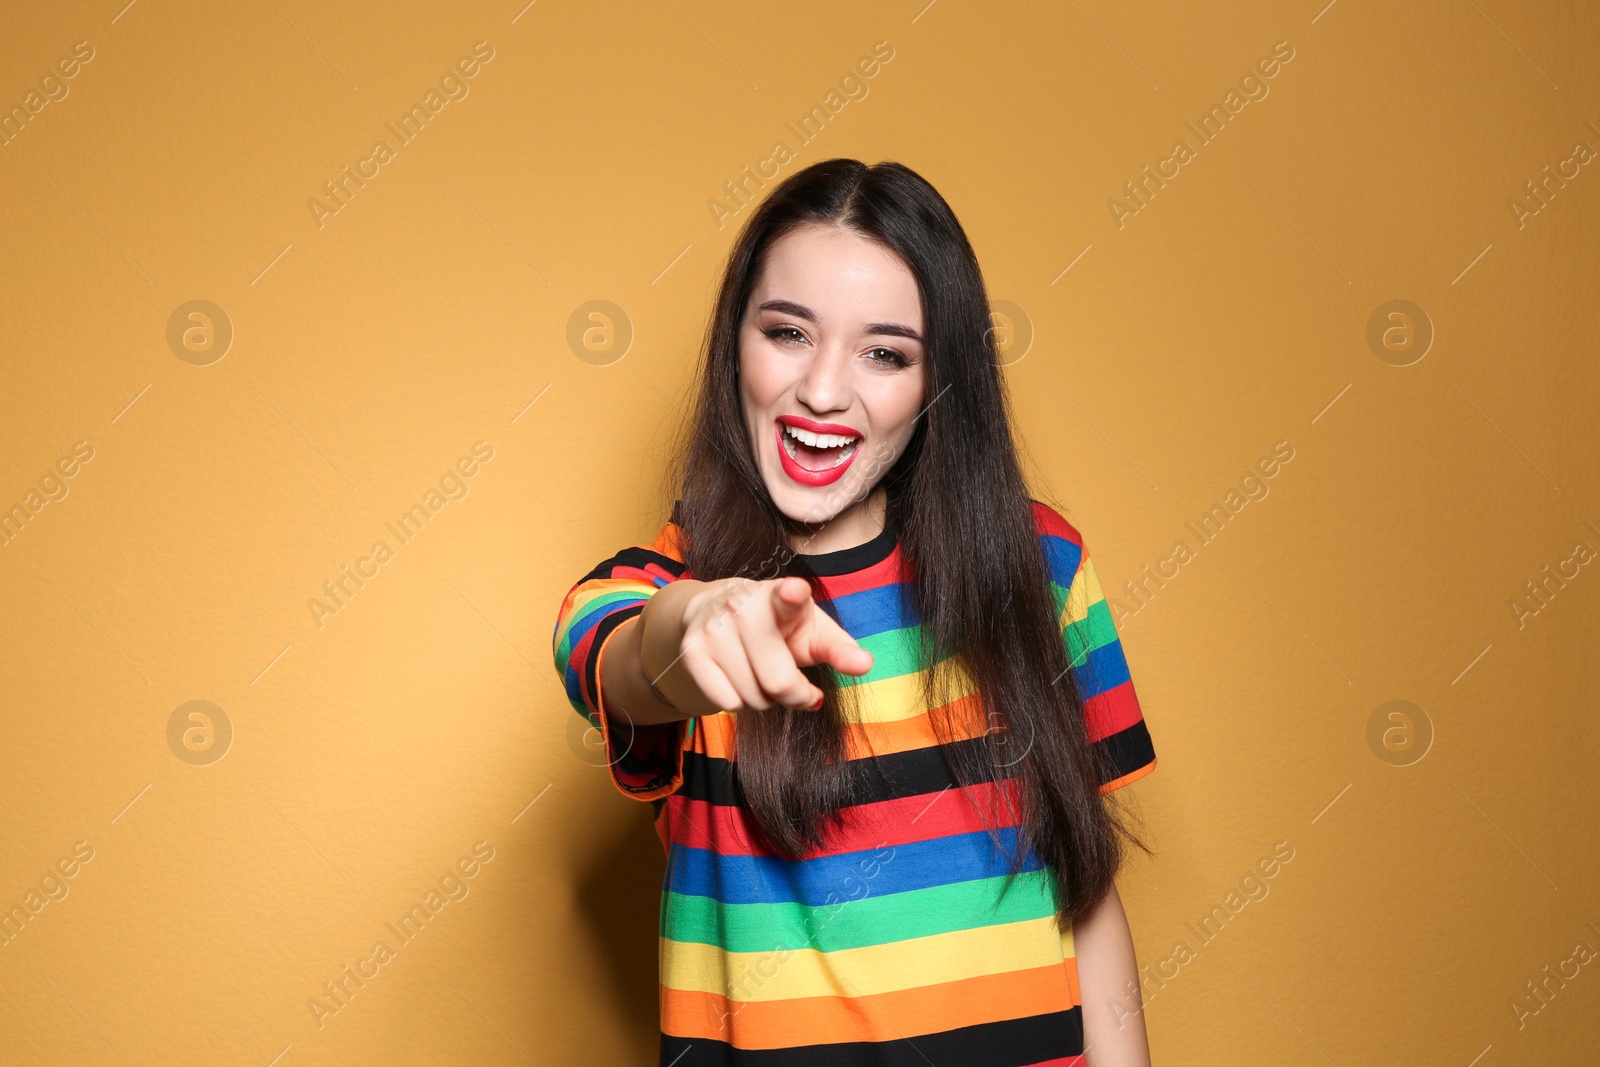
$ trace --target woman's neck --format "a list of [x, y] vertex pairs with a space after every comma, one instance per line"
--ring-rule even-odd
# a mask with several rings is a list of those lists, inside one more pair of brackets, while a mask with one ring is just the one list
[[853, 548], [869, 541], [883, 532], [887, 518], [887, 491], [879, 484], [865, 500], [857, 500], [826, 523], [809, 524], [790, 521], [788, 534], [790, 547], [799, 554], [813, 555]]

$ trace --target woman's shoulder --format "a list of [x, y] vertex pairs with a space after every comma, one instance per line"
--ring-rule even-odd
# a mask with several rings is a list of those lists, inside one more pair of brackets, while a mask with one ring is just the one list
[[650, 550], [680, 564], [685, 561], [685, 539], [683, 530], [677, 521], [676, 505], [673, 514], [657, 534], [655, 539], [649, 546]]
[[1064, 589], [1070, 589], [1077, 581], [1088, 560], [1088, 552], [1079, 529], [1055, 507], [1045, 502], [1030, 498], [1036, 527], [1051, 581]]
[[635, 541], [615, 550], [580, 579], [578, 585], [600, 580], [611, 586], [620, 580], [645, 583], [658, 587], [668, 582], [687, 576], [684, 535], [677, 524], [669, 519], [652, 539]]
[[1028, 498], [1032, 510], [1036, 529], [1041, 537], [1054, 537], [1059, 538], [1080, 549], [1083, 547], [1083, 539], [1077, 527], [1052, 505], [1035, 498]]
[[685, 564], [688, 541], [687, 534], [681, 520], [681, 500], [675, 499], [672, 503], [669, 516], [649, 546], [641, 546], [680, 565]]

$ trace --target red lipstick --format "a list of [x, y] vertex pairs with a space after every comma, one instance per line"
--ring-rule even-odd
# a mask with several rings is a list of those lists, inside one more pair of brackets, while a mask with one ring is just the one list
[[[851, 427], [840, 424], [823, 423], [796, 415], [778, 416], [775, 425], [776, 443], [780, 462], [786, 475], [799, 484], [816, 487], [828, 485], [842, 477], [860, 451], [864, 435]], [[801, 465], [789, 450], [785, 425], [792, 425], [800, 429], [820, 434], [830, 434], [853, 437], [855, 441], [842, 447], [850, 449], [849, 454], [836, 465], [820, 469], [812, 469]]]

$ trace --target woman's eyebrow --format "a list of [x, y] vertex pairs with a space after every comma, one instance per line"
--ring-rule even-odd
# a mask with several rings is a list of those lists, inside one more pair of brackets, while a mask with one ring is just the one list
[[[769, 310], [791, 315], [815, 323], [820, 321], [814, 312], [806, 306], [784, 299], [767, 300], [759, 305], [757, 310]], [[878, 322], [863, 324], [863, 333], [904, 337], [922, 343], [922, 338], [915, 330], [897, 323]]]

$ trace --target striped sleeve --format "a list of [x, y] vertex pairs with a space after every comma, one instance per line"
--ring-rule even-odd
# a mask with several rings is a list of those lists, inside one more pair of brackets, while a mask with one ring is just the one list
[[610, 637], [625, 623], [639, 615], [651, 595], [686, 572], [678, 539], [678, 526], [669, 522], [652, 544], [627, 547], [596, 566], [569, 590], [561, 603], [552, 637], [554, 663], [573, 712], [583, 717], [602, 739], [610, 778], [621, 794], [647, 802], [672, 794], [682, 782], [683, 754], [695, 720], [691, 719], [642, 726], [610, 719], [601, 688], [601, 659]]
[[1034, 512], [1049, 570], [1072, 678], [1083, 704], [1088, 732], [1101, 773], [1100, 793], [1105, 794], [1141, 778], [1154, 769], [1156, 758], [1122, 646], [1092, 560], [1077, 529], [1050, 506], [1034, 500]]

